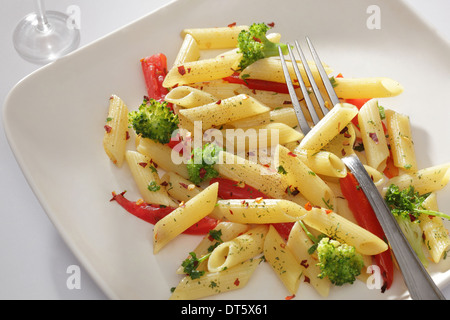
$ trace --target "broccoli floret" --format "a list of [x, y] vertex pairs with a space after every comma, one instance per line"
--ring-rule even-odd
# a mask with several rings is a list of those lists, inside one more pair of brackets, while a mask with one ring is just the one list
[[241, 70], [258, 60], [268, 57], [279, 55], [278, 47], [281, 47], [283, 53], [287, 55], [288, 49], [288, 45], [281, 43], [274, 43], [267, 39], [266, 34], [270, 27], [264, 23], [253, 23], [248, 30], [242, 30], [238, 36], [238, 52], [244, 54], [239, 65], [239, 69]]
[[213, 143], [206, 143], [203, 147], [199, 148], [195, 148], [192, 152], [192, 156], [189, 160], [187, 164], [187, 168], [189, 176], [189, 180], [198, 185], [205, 180], [217, 177], [220, 174], [214, 169], [214, 165], [218, 160], [219, 152], [223, 149]]
[[406, 238], [424, 266], [428, 266], [428, 260], [426, 257], [423, 246], [422, 230], [420, 226], [420, 215], [422, 214], [442, 217], [448, 219], [450, 219], [448, 215], [437, 211], [427, 210], [423, 207], [423, 203], [429, 194], [421, 195], [415, 191], [413, 186], [400, 191], [398, 186], [391, 184], [387, 190], [385, 197], [386, 202], [397, 221]]
[[135, 130], [136, 134], [140, 134], [143, 138], [149, 138], [163, 144], [169, 143], [172, 135], [173, 131], [177, 129], [179, 121], [178, 116], [167, 106], [167, 102], [162, 102], [152, 99], [148, 99], [144, 98], [144, 100], [137, 111], [133, 111], [128, 113], [129, 122]]
[[324, 237], [318, 242], [317, 251], [319, 261], [318, 265], [322, 272], [317, 276], [320, 278], [328, 277], [332, 284], [339, 286], [348, 283], [352, 284], [355, 280], [357, 276], [361, 274], [361, 269], [363, 268], [364, 264], [362, 256], [356, 252], [355, 247]]

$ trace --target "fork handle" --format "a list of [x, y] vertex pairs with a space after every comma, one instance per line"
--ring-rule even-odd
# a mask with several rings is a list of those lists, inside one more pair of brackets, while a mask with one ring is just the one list
[[386, 203], [359, 159], [354, 154], [342, 158], [343, 161], [353, 174], [357, 180], [368, 199], [378, 219], [401, 270], [405, 283], [408, 288], [412, 299], [425, 300], [445, 300], [445, 298], [436, 285], [408, 242]]

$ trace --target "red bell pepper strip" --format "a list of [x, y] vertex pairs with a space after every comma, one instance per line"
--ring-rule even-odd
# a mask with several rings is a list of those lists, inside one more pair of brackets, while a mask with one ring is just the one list
[[[340, 187], [344, 197], [347, 199], [349, 207], [353, 214], [358, 224], [365, 229], [382, 239], [386, 241], [386, 238], [383, 230], [366, 196], [360, 187], [358, 182], [352, 173], [348, 173], [346, 177], [340, 179]], [[393, 281], [394, 273], [394, 269], [392, 257], [390, 250], [389, 249], [381, 253], [373, 256], [375, 263], [380, 268], [384, 283], [382, 287], [382, 292], [390, 288]]]
[[[247, 184], [241, 185], [236, 181], [224, 178], [214, 178], [210, 180], [210, 184], [217, 182], [219, 183], [218, 197], [222, 199], [258, 199], [256, 198], [270, 199], [270, 197], [261, 192], [255, 188], [248, 185]], [[287, 239], [292, 228], [295, 223], [273, 223], [272, 225], [285, 240]]]
[[[124, 192], [117, 194], [114, 192], [112, 193], [113, 197], [110, 201], [116, 201], [120, 205], [127, 211], [137, 217], [153, 225], [177, 208], [152, 204], [148, 204], [144, 202], [137, 203], [129, 200], [124, 197]], [[206, 234], [218, 224], [217, 220], [210, 217], [206, 216], [198, 222], [187, 229], [182, 233], [186, 234], [197, 235], [202, 235]]]
[[[144, 58], [140, 60], [143, 73], [147, 90], [148, 98], [154, 99], [158, 101], [164, 101], [165, 97], [169, 90], [162, 85], [166, 75], [167, 75], [167, 59], [165, 55], [161, 53], [159, 53]], [[169, 108], [173, 109], [172, 104], [167, 104]]]
[[[271, 91], [279, 93], [284, 93], [289, 94], [287, 87], [285, 83], [281, 83], [270, 81], [255, 79], [241, 79], [239, 73], [235, 72], [234, 74], [228, 77], [223, 78], [223, 80], [232, 83], [241, 84], [246, 86], [250, 89], [255, 90], [260, 90]], [[298, 85], [293, 87], [299, 87]]]

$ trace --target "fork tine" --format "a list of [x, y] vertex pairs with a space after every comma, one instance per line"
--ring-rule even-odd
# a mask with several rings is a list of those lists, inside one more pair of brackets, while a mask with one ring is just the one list
[[291, 48], [292, 47], [288, 45], [288, 49], [290, 57], [292, 62], [293, 68], [299, 83], [304, 99], [312, 119], [314, 124], [317, 124], [320, 120], [316, 112], [313, 104], [310, 97], [304, 81], [299, 70], [297, 62]]
[[321, 77], [323, 83], [325, 87], [333, 106], [334, 106], [339, 103], [340, 103], [339, 99], [336, 94], [329, 78], [324, 69], [321, 61], [312, 43], [308, 37], [306, 37], [306, 40], [314, 60], [317, 68]]
[[[282, 52], [281, 48], [279, 48], [279, 53], [282, 67], [288, 89], [290, 95], [294, 110], [295, 111], [300, 128], [304, 135], [305, 135], [311, 130], [303, 113], [299, 102], [291, 79], [289, 73], [284, 56]], [[289, 43], [288, 46], [290, 48]]]
[[299, 41], [295, 41], [296, 48], [300, 57], [302, 64], [303, 65], [308, 79], [310, 83], [314, 93], [317, 101], [323, 113], [323, 115], [326, 115], [329, 110], [327, 109], [325, 105], [325, 101], [322, 96], [314, 78], [305, 56], [298, 42]]

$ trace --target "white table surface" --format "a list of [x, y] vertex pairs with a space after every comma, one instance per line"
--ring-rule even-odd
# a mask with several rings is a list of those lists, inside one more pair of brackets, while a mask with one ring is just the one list
[[[48, 218], [26, 181], [10, 149], [3, 130], [3, 121], [0, 125], [0, 300], [42, 299], [51, 300], [74, 299], [108, 299], [83, 268], [64, 242]], [[46, 0], [47, 10], [65, 11], [69, 5], [78, 5], [81, 13], [81, 47], [166, 4], [170, 0]], [[19, 20], [34, 9], [32, 0], [0, 0], [0, 42], [2, 46], [0, 50], [0, 102], [2, 107], [8, 93], [18, 81], [40, 67], [22, 60], [15, 51], [12, 42], [12, 32]], [[450, 42], [450, 22], [447, 17], [450, 10], [450, 0], [408, 0], [408, 2], [424, 20], [428, 22], [446, 41]], [[69, 289], [66, 282], [70, 275], [68, 268], [73, 265], [81, 267], [81, 289]], [[446, 297], [450, 299], [450, 286], [443, 290]]]

